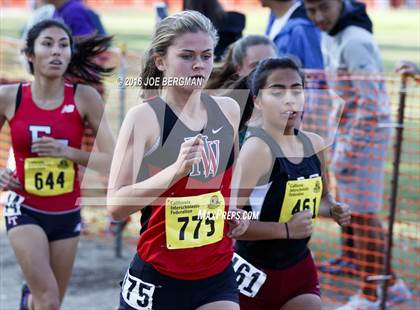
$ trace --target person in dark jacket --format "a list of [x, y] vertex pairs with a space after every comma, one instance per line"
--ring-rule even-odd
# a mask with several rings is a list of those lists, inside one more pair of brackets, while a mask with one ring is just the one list
[[218, 0], [183, 0], [183, 10], [192, 10], [197, 11], [209, 18], [214, 25], [218, 33], [219, 39], [214, 52], [214, 58], [216, 62], [221, 61], [222, 57], [225, 53], [229, 45], [233, 43], [242, 37], [242, 32], [245, 27], [245, 17], [242, 13], [230, 11], [225, 11]]

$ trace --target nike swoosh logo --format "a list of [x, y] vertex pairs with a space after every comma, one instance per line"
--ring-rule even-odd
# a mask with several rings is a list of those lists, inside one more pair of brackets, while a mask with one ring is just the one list
[[221, 126], [221, 127], [215, 130], [216, 129], [212, 129], [212, 134], [216, 134], [225, 126]]

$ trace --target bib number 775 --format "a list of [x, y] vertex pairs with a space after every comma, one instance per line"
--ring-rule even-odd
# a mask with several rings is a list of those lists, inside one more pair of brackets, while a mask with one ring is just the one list
[[129, 306], [137, 310], [151, 310], [153, 302], [153, 295], [155, 288], [155, 284], [147, 283], [136, 277], [132, 275], [127, 270], [127, 272], [122, 285], [122, 289], [121, 293], [124, 300]]

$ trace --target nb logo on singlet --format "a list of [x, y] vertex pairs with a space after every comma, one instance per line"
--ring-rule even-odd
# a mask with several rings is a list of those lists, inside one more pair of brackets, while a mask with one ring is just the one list
[[75, 106], [73, 105], [64, 105], [61, 111], [61, 114], [68, 113], [72, 113], [74, 110]]
[[[190, 173], [190, 176], [198, 176], [202, 175], [206, 178], [210, 177], [214, 177], [217, 173], [219, 167], [220, 153], [220, 140], [215, 140], [209, 141], [208, 136], [202, 135], [202, 137], [204, 144], [204, 149], [202, 153], [202, 157], [201, 162], [194, 164]], [[185, 141], [187, 141], [192, 138], [185, 138]]]

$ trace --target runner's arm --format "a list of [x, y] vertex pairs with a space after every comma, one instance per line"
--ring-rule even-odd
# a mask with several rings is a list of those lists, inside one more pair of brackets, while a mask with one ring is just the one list
[[335, 206], [337, 203], [334, 198], [330, 191], [329, 179], [329, 175], [326, 156], [326, 151], [327, 147], [323, 138], [315, 133], [309, 132], [305, 132], [311, 141], [314, 149], [317, 155], [321, 165], [321, 175], [322, 179], [323, 187], [322, 197], [320, 205], [319, 214], [324, 217], [331, 217], [331, 208]]
[[[263, 176], [271, 174], [273, 158], [269, 147], [263, 141], [258, 138], [249, 138], [243, 145], [239, 154], [232, 181], [232, 206], [241, 209], [248, 204], [251, 193]], [[232, 236], [238, 240], [265, 240], [286, 238], [287, 235], [285, 225], [277, 222], [263, 222], [256, 220], [249, 222], [249, 226], [245, 233], [239, 236]]]
[[92, 87], [84, 85], [78, 85], [75, 96], [75, 102], [77, 103], [77, 107], [83, 119], [85, 119], [93, 130], [95, 138], [94, 145], [92, 152], [85, 151], [77, 148], [69, 147], [65, 148], [63, 156], [78, 164], [101, 172], [107, 174], [109, 171], [115, 140], [110, 128], [109, 124], [105, 116], [104, 104], [98, 92]]
[[141, 104], [130, 110], [126, 116], [119, 134], [112, 162], [108, 188], [107, 203], [107, 207], [112, 217], [118, 220], [122, 220], [131, 214], [136, 212], [153, 203], [158, 203], [158, 198], [169, 188], [176, 182], [188, 174], [193, 163], [198, 159], [196, 158], [185, 159], [192, 153], [187, 152], [191, 149], [195, 149], [194, 154], [202, 154], [199, 148], [202, 144], [193, 146], [194, 141], [199, 141], [198, 138], [189, 140], [183, 143], [177, 160], [172, 164], [149, 178], [139, 182], [137, 179], [143, 159], [146, 147], [153, 144], [159, 136], [160, 131], [157, 119], [151, 107], [147, 104]]

